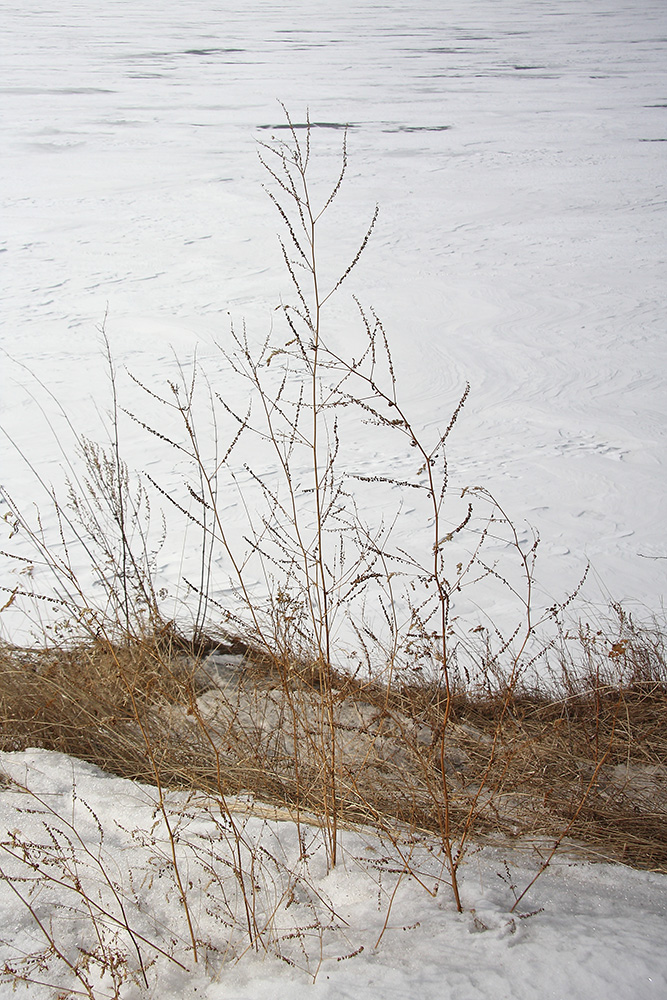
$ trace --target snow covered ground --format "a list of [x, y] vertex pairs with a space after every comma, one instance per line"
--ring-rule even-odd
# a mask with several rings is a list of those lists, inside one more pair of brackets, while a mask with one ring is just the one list
[[[241, 812], [235, 815], [236, 829], [244, 845], [239, 867], [229, 822], [201, 799], [186, 801], [174, 792], [167, 800], [195, 934], [200, 950], [197, 968], [188, 949], [189, 935], [170, 860], [170, 847], [154, 790], [105, 775], [93, 767], [48, 751], [31, 751], [0, 756], [5, 786], [0, 793], [0, 850], [3, 873], [27, 879], [15, 885], [43, 922], [62, 954], [75, 964], [79, 948], [93, 951], [101, 939], [110, 954], [127, 954], [131, 971], [137, 968], [136, 951], [121, 925], [126, 919], [142, 952], [149, 987], [134, 985], [129, 977], [116, 995], [110, 977], [100, 982], [92, 962], [89, 975], [96, 996], [151, 997], [161, 1000], [258, 1000], [262, 998], [418, 998], [431, 1000], [649, 1000], [663, 998], [667, 989], [667, 902], [663, 876], [560, 856], [512, 912], [514, 901], [539, 868], [540, 857], [526, 848], [490, 847], [471, 852], [461, 874], [463, 914], [456, 913], [443, 874], [443, 858], [424, 841], [407, 837], [398, 850], [368, 832], [344, 832], [342, 862], [328, 874], [316, 831], [303, 827], [307, 858], [299, 862], [299, 843], [293, 823]], [[21, 956], [48, 948], [26, 905], [4, 885], [0, 894], [2, 958], [11, 960], [18, 975]], [[247, 946], [237, 872], [243, 873], [249, 890], [251, 847], [260, 843], [252, 872], [254, 916], [264, 932], [269, 954], [248, 952], [237, 962]], [[26, 975], [53, 988], [31, 984], [26, 995], [38, 1000], [54, 997], [56, 985], [83, 987], [53, 955], [44, 965], [26, 965]], [[82, 891], [92, 900], [98, 924], [98, 940]], [[22, 861], [24, 842], [38, 868], [28, 868]], [[187, 968], [181, 968], [147, 944], [151, 941]], [[0, 990], [2, 996], [21, 996], [8, 981]], [[406, 858], [418, 877], [404, 873]], [[91, 853], [82, 853], [79, 835]]]
[[[489, 488], [519, 524], [535, 526], [543, 540], [539, 580], [549, 602], [577, 583], [588, 558], [600, 591], [657, 610], [663, 595], [667, 554], [663, 524], [666, 407], [664, 141], [667, 137], [666, 12], [663, 2], [491, 0], [424, 0], [412, 3], [288, 2], [211, 3], [206, 0], [116, 0], [94, 9], [82, 3], [36, 3], [0, 3], [2, 30], [2, 351], [1, 424], [49, 482], [60, 482], [62, 459], [46, 421], [50, 419], [66, 452], [72, 444], [52, 402], [33, 380], [40, 378], [86, 435], [104, 437], [97, 411], [110, 405], [98, 326], [104, 321], [119, 369], [121, 397], [135, 403], [122, 366], [158, 390], [196, 350], [216, 388], [227, 388], [215, 342], [228, 345], [230, 316], [260, 341], [270, 327], [274, 307], [289, 289], [276, 240], [279, 221], [264, 193], [256, 143], [283, 121], [279, 98], [300, 123], [310, 108], [321, 175], [333, 176], [343, 123], [351, 125], [349, 182], [323, 257], [345, 262], [379, 201], [381, 214], [367, 254], [340, 296], [356, 293], [382, 316], [393, 344], [402, 397], [418, 426], [443, 427], [467, 379], [471, 396], [451, 443], [452, 482]], [[2, 438], [2, 483], [20, 503], [47, 506], [21, 456]], [[131, 425], [123, 428], [125, 460], [170, 482], [177, 479]], [[175, 590], [189, 564], [178, 536], [161, 554], [160, 578]], [[383, 453], [361, 436], [366, 473], [401, 466], [405, 456]], [[341, 303], [327, 315], [329, 337], [354, 348]], [[420, 530], [406, 510], [397, 528], [399, 542]], [[241, 530], [242, 505], [230, 497], [225, 516]], [[375, 502], [360, 484], [357, 499], [362, 510]], [[3, 567], [4, 585], [14, 584], [13, 571]], [[213, 591], [225, 597], [221, 570]]]

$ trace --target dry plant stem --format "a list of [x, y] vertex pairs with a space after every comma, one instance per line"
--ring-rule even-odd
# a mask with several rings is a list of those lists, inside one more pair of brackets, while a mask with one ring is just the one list
[[[285, 147], [263, 146], [267, 151], [278, 158], [281, 170], [280, 176], [269, 165], [265, 165], [282, 190], [293, 201], [308, 249], [303, 249], [285, 212], [275, 197], [271, 196], [284, 221], [299, 255], [305, 263], [312, 283], [312, 310], [308, 304], [283, 245], [283, 254], [303, 309], [303, 318], [311, 337], [310, 349], [311, 357], [308, 362], [310, 385], [311, 429], [310, 444], [316, 524], [315, 579], [311, 584], [310, 553], [301, 539], [300, 520], [288, 470], [284, 467], [290, 487], [294, 524], [304, 566], [308, 603], [317, 643], [319, 680], [325, 717], [320, 726], [321, 752], [325, 778], [323, 789], [323, 806], [330, 864], [336, 866], [338, 843], [338, 801], [335, 723], [333, 697], [330, 685], [331, 653], [331, 625], [329, 583], [325, 565], [324, 532], [325, 513], [323, 509], [324, 479], [330, 471], [332, 459], [328, 449], [323, 471], [320, 464], [321, 396], [319, 362], [322, 303], [319, 286], [316, 242], [317, 223], [334, 199], [342, 181], [346, 165], [345, 143], [340, 176], [321, 210], [316, 212], [309, 192], [307, 172], [310, 155], [310, 130], [307, 129], [305, 149], [301, 145], [288, 113], [284, 108], [292, 138], [292, 149], [288, 151]], [[268, 415], [271, 439], [282, 462], [282, 454]], [[262, 394], [263, 403], [266, 409], [266, 397]]]
[[221, 814], [230, 825], [234, 839], [236, 859], [235, 874], [242, 894], [248, 937], [251, 946], [255, 951], [259, 951], [259, 944], [264, 942], [257, 926], [253, 908], [249, 899], [249, 892], [244, 875], [241, 851], [241, 846], [243, 839], [232, 813], [227, 804], [222, 774], [222, 767], [219, 748], [211, 733], [210, 728], [202, 717], [195, 699], [193, 697], [190, 701], [190, 710], [194, 716], [204, 737], [212, 749], [216, 767], [216, 777], [218, 797], [217, 801]]
[[[4, 881], [30, 913], [33, 919], [45, 938], [53, 952], [72, 973], [85, 989], [85, 993], [79, 994], [88, 996], [92, 1000], [98, 1000], [92, 988], [83, 974], [67, 957], [58, 947], [53, 936], [47, 929], [30, 903], [17, 888], [13, 881], [0, 872], [0, 880]], [[34, 982], [29, 979], [25, 982]]]
[[[528, 556], [522, 550], [515, 525], [494, 498], [494, 502], [512, 533], [515, 551], [519, 554], [523, 570], [526, 592], [523, 602], [525, 607], [525, 620], [524, 631], [520, 647], [512, 658], [511, 669], [505, 691], [486, 766], [482, 774], [477, 791], [470, 805], [458, 846], [457, 868], [462, 858], [465, 845], [474, 827], [474, 819], [480, 797], [487, 785], [489, 776], [496, 758], [498, 744], [501, 734], [503, 722], [515, 693], [522, 656], [533, 633], [532, 606], [533, 573]], [[488, 497], [487, 491], [481, 491]]]
[[[431, 504], [434, 529], [433, 562], [431, 577], [437, 593], [439, 612], [440, 661], [445, 691], [445, 704], [439, 727], [439, 751], [443, 805], [441, 824], [441, 836], [451, 875], [453, 891], [457, 907], [461, 908], [457, 879], [457, 870], [464, 854], [466, 843], [474, 827], [480, 798], [488, 782], [496, 757], [503, 721], [515, 692], [523, 655], [534, 632], [532, 610], [533, 570], [537, 539], [527, 554], [522, 550], [515, 526], [497, 502], [485, 490], [475, 489], [474, 493], [489, 501], [498, 509], [505, 524], [509, 526], [514, 550], [519, 556], [522, 568], [525, 591], [523, 595], [509, 585], [513, 593], [521, 600], [525, 616], [520, 647], [513, 655], [511, 670], [506, 681], [502, 704], [486, 766], [469, 807], [467, 816], [454, 856], [450, 814], [449, 789], [446, 774], [446, 755], [447, 727], [451, 715], [452, 697], [448, 659], [447, 640], [451, 589], [444, 578], [440, 550], [443, 543], [440, 532], [440, 516], [443, 490], [437, 491], [433, 472], [434, 458], [438, 447], [443, 446], [467, 394], [463, 396], [449, 426], [434, 451], [426, 451], [397, 402], [395, 391], [389, 394], [383, 391], [372, 374], [370, 378], [357, 368], [354, 373], [366, 383], [375, 397], [381, 400], [399, 415], [394, 423], [411, 436], [411, 442], [423, 459], [422, 471], [427, 475], [427, 492]], [[334, 359], [341, 370], [348, 371], [347, 362], [338, 355]], [[497, 576], [492, 568], [489, 572]], [[366, 322], [367, 333], [370, 329]]]
[[[309, 192], [306, 174], [309, 156], [309, 132], [304, 153], [288, 117], [294, 144], [292, 161], [302, 185], [302, 195], [292, 186], [289, 194], [295, 199], [303, 224], [308, 247], [309, 272], [312, 281], [313, 309], [307, 323], [312, 334], [310, 372], [310, 385], [312, 418], [311, 431], [311, 449], [317, 538], [315, 562], [317, 578], [313, 586], [307, 589], [318, 648], [318, 668], [321, 689], [324, 693], [323, 706], [326, 716], [326, 725], [320, 725], [323, 763], [326, 775], [323, 806], [330, 862], [334, 868], [337, 861], [338, 834], [335, 724], [330, 686], [331, 642], [329, 603], [329, 587], [324, 562], [322, 483], [319, 456], [320, 409], [319, 386], [319, 361], [321, 313], [316, 250], [316, 223], [321, 214], [315, 216]], [[306, 579], [310, 577], [309, 562], [305, 547], [302, 542]], [[293, 506], [295, 525], [299, 523], [298, 511]], [[277, 447], [277, 439], [273, 436], [273, 440]], [[329, 739], [325, 736], [328, 727]]]
[[[85, 856], [89, 858], [100, 872], [104, 881], [114, 897], [122, 915], [122, 921], [118, 921], [128, 933], [134, 947], [144, 983], [148, 988], [148, 982], [142, 954], [137, 937], [129, 922], [123, 901], [113, 882], [101, 861], [88, 847], [74, 824], [63, 817], [59, 817], [60, 822], [64, 823], [74, 836]], [[17, 786], [23, 791], [27, 793], [47, 811], [51, 811], [47, 804], [42, 797], [22, 786]], [[91, 900], [84, 896], [88, 909], [92, 905]]]
[[434, 471], [435, 457], [444, 444], [466, 400], [469, 390], [467, 386], [445, 432], [440, 437], [435, 448], [427, 451], [397, 400], [391, 364], [392, 384], [391, 394], [384, 391], [373, 376], [368, 376], [356, 366], [352, 369], [346, 360], [331, 352], [331, 357], [344, 372], [352, 373], [366, 383], [375, 397], [381, 401], [399, 416], [392, 423], [406, 434], [422, 459], [422, 469], [427, 475], [426, 491], [430, 501], [433, 527], [433, 558], [431, 576], [437, 595], [439, 619], [438, 638], [440, 653], [439, 657], [445, 690], [445, 708], [440, 725], [439, 748], [442, 779], [443, 809], [441, 825], [441, 837], [449, 868], [455, 902], [458, 912], [462, 911], [457, 874], [458, 861], [454, 860], [450, 812], [449, 791], [445, 765], [445, 752], [447, 728], [451, 714], [452, 693], [447, 640], [450, 608], [450, 590], [443, 574], [441, 548], [444, 543], [441, 526], [441, 513], [446, 481], [440, 486], [435, 481]]
[[[324, 804], [327, 830], [329, 838], [331, 865], [335, 867], [337, 860], [338, 833], [335, 724], [330, 683], [331, 646], [328, 585], [324, 565], [322, 494], [318, 456], [319, 437], [318, 362], [320, 335], [321, 307], [319, 294], [316, 251], [316, 227], [311, 205], [304, 166], [300, 162], [299, 169], [303, 184], [305, 204], [310, 224], [311, 269], [315, 309], [311, 389], [312, 393], [312, 449], [314, 488], [317, 528], [317, 564], [319, 575], [319, 585], [316, 592], [321, 599], [320, 615], [324, 636], [324, 649], [319, 638], [320, 652], [319, 662], [320, 672], [320, 683], [325, 693], [324, 701], [330, 737], [327, 746], [323, 744], [323, 752], [327, 761], [328, 775]], [[322, 737], [326, 730], [322, 725]]]
[[528, 884], [517, 897], [510, 911], [513, 912], [524, 897], [549, 866], [564, 839], [568, 834], [581, 812], [588, 798], [590, 792], [597, 779], [601, 769], [611, 750], [611, 744], [616, 724], [615, 719], [609, 744], [605, 753], [597, 763], [586, 788], [569, 823], [564, 827], [538, 871]]
[[[253, 600], [247, 588], [243, 563], [238, 559], [222, 520], [218, 501], [217, 480], [219, 469], [228, 459], [246, 427], [243, 419], [239, 418], [240, 427], [222, 460], [216, 459], [213, 473], [208, 471], [206, 461], [202, 454], [193, 411], [194, 376], [185, 399], [181, 398], [178, 386], [174, 382], [169, 383], [174, 403], [154, 392], [134, 376], [133, 381], [148, 395], [168, 409], [175, 409], [179, 415], [185, 428], [190, 450], [170, 438], [129, 411], [123, 411], [140, 427], [191, 459], [200, 481], [202, 495], [198, 496], [188, 484], [188, 491], [212, 516], [213, 528], [207, 528], [205, 521], [201, 521], [184, 508], [175, 498], [147, 473], [146, 477], [153, 487], [191, 522], [197, 525], [202, 531], [202, 567], [208, 563], [204, 551], [210, 535], [208, 570], [202, 570], [202, 583], [205, 576], [210, 574], [210, 561], [213, 543], [219, 539], [232, 566], [234, 579], [242, 594], [245, 608], [251, 618], [256, 638], [262, 642], [264, 631]], [[208, 595], [199, 588], [200, 601], [208, 602]], [[270, 645], [265, 644], [266, 655], [272, 656]]]
[[[10, 603], [19, 595], [65, 609], [74, 623], [88, 630], [95, 614], [80, 586], [71, 562], [70, 547], [74, 543], [82, 547], [94, 570], [106, 601], [103, 615], [119, 636], [129, 639], [135, 627], [145, 627], [145, 615], [155, 624], [157, 611], [157, 601], [152, 586], [150, 560], [141, 507], [146, 498], [140, 487], [134, 498], [130, 496], [128, 471], [120, 456], [116, 375], [104, 324], [100, 328], [104, 341], [113, 401], [110, 455], [76, 430], [61, 404], [50, 390], [37, 378], [37, 383], [55, 405], [71, 433], [74, 449], [84, 461], [83, 477], [77, 473], [71, 457], [47, 415], [43, 414], [64, 460], [67, 476], [68, 502], [62, 503], [16, 443], [10, 440], [50, 499], [57, 519], [61, 555], [46, 543], [40, 517], [37, 513], [38, 528], [34, 530], [5, 489], [1, 492], [11, 512], [15, 530], [21, 529], [34, 545], [44, 567], [49, 569], [55, 581], [55, 597], [27, 592], [15, 587]], [[129, 525], [139, 539], [140, 552], [134, 553]]]
[[137, 703], [134, 689], [126, 680], [115, 653], [113, 646], [109, 642], [109, 649], [115, 660], [118, 671], [126, 687], [127, 693], [131, 703], [135, 720], [141, 732], [144, 741], [146, 753], [150, 763], [158, 795], [158, 806], [166, 828], [170, 846], [173, 870], [180, 898], [186, 918], [190, 937], [192, 954], [194, 963], [198, 963], [198, 948], [187, 897], [181, 877], [177, 855], [174, 835], [164, 795], [164, 791], [159, 768], [156, 761], [152, 742], [147, 732]]
[[112, 420], [113, 440], [112, 445], [116, 469], [117, 501], [118, 518], [121, 537], [121, 585], [123, 589], [122, 609], [124, 614], [126, 634], [130, 635], [130, 616], [129, 597], [127, 589], [128, 571], [128, 551], [127, 536], [125, 528], [125, 498], [123, 494], [123, 483], [119, 436], [117, 387], [114, 367], [110, 347], [105, 328], [106, 320], [106, 314], [101, 331], [103, 336], [112, 392], [112, 403], [113, 407]]
[[410, 865], [405, 863], [399, 874], [391, 894], [381, 931], [375, 943], [374, 948], [377, 949], [387, 929], [395, 898], [404, 876], [411, 872]]
[[[43, 869], [39, 869], [40, 877], [62, 890], [76, 892], [82, 896], [88, 909], [92, 908], [100, 916], [110, 921], [120, 928], [129, 931], [132, 936], [160, 954], [174, 964], [185, 971], [189, 971], [186, 966], [154, 942], [144, 936], [134, 929], [130, 929], [125, 920], [121, 920], [113, 913], [94, 901], [90, 896], [83, 894], [78, 887], [74, 887], [69, 883], [50, 874]], [[9, 856], [25, 864], [25, 851], [19, 854], [12, 851], [3, 843], [2, 849]], [[0, 871], [0, 878], [8, 882], [11, 881]], [[35, 794], [28, 790], [29, 795]]]
[[[331, 656], [328, 582], [324, 564], [324, 545], [323, 536], [324, 514], [321, 506], [322, 490], [318, 460], [318, 447], [320, 392], [318, 373], [321, 342], [320, 337], [321, 305], [319, 292], [315, 243], [315, 223], [306, 178], [307, 154], [304, 160], [296, 133], [292, 127], [293, 157], [303, 188], [303, 203], [294, 195], [303, 222], [302, 205], [307, 215], [309, 226], [305, 226], [311, 262], [309, 268], [313, 284], [314, 320], [308, 315], [308, 326], [312, 334], [310, 370], [313, 430], [311, 437], [317, 523], [317, 544], [316, 565], [319, 585], [316, 589], [318, 616], [316, 623], [320, 659], [329, 665]], [[446, 644], [449, 595], [441, 575], [440, 532], [440, 511], [443, 493], [437, 494], [432, 470], [433, 453], [427, 453], [411, 431], [408, 423], [397, 404], [394, 390], [392, 399], [380, 390], [373, 379], [365, 378], [376, 395], [398, 411], [402, 424], [421, 453], [429, 481], [429, 494], [432, 503], [435, 539], [432, 578], [437, 590], [440, 609], [441, 662], [447, 698], [443, 726], [443, 734], [448, 722], [451, 703], [451, 689]], [[456, 870], [452, 856], [447, 781], [443, 776], [444, 809], [443, 828], [443, 841], [449, 860], [457, 906], [461, 907], [456, 880]], [[336, 785], [335, 740], [331, 740], [331, 804], [334, 811], [326, 827], [332, 831], [332, 856], [335, 861], [336, 801]], [[342, 374], [341, 382], [361, 374], [357, 365], [347, 363], [327, 350], [326, 355], [330, 368], [332, 361], [339, 363]], [[330, 694], [324, 700], [328, 715], [329, 731], [333, 733], [333, 706]], [[447, 432], [438, 444], [443, 445]], [[374, 344], [370, 344], [374, 355]]]
[[200, 474], [206, 486], [206, 497], [208, 506], [213, 513], [217, 533], [232, 564], [236, 580], [242, 591], [245, 603], [253, 618], [253, 622], [257, 631], [261, 635], [261, 625], [255, 613], [253, 602], [247, 590], [245, 577], [242, 566], [237, 559], [220, 516], [220, 506], [217, 500], [216, 480], [218, 462], [213, 474], [206, 472], [206, 463], [201, 453], [200, 447], [195, 425], [192, 416], [192, 396], [184, 403], [177, 397], [177, 407], [182, 417], [189, 439], [196, 468]]

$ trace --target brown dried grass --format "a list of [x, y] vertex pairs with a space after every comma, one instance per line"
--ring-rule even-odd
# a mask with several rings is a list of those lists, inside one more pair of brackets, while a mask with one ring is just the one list
[[[323, 705], [320, 671], [286, 665], [239, 643], [218, 648], [245, 654], [236, 676], [223, 682], [208, 670], [207, 646], [194, 650], [169, 631], [120, 648], [101, 642], [54, 650], [0, 649], [0, 748], [11, 751], [37, 746], [77, 756], [120, 776], [153, 783], [175, 786], [210, 790], [224, 796], [246, 791], [260, 799], [290, 809], [297, 820], [301, 810], [323, 817], [322, 776], [327, 745], [335, 740], [341, 818], [346, 822], [371, 823], [388, 833], [405, 826], [441, 834], [443, 779], [439, 746], [444, 714], [443, 693], [433, 686], [367, 684], [332, 671], [325, 688], [334, 699], [334, 732], [328, 723], [329, 705]], [[487, 693], [457, 692], [450, 707], [445, 734], [445, 766], [453, 834], [516, 842], [523, 838], [580, 844], [590, 857], [620, 861], [641, 868], [667, 872], [667, 690], [662, 659], [654, 660], [650, 680], [644, 646], [642, 680], [632, 679], [632, 659], [638, 658], [639, 632], [620, 654], [609, 657], [616, 644], [598, 642], [600, 655], [593, 673], [590, 645], [579, 645], [586, 662], [576, 680], [573, 659], [560, 667], [561, 689]]]

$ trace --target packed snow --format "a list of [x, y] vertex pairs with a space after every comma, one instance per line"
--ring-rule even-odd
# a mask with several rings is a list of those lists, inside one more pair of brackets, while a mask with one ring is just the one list
[[[46, 534], [57, 528], [43, 484], [61, 486], [73, 439], [61, 406], [76, 431], [104, 441], [110, 390], [100, 333], [103, 324], [117, 365], [119, 394], [131, 409], [151, 408], [125, 370], [158, 392], [197, 356], [214, 389], [228, 391], [219, 345], [227, 348], [231, 320], [261, 343], [289, 286], [275, 235], [281, 224], [265, 194], [256, 143], [286, 136], [281, 100], [298, 124], [310, 113], [318, 191], [335, 177], [344, 125], [349, 125], [347, 182], [323, 246], [323, 273], [331, 279], [355, 251], [378, 202], [381, 211], [369, 248], [327, 314], [327, 336], [353, 352], [356, 334], [345, 305], [352, 293], [381, 315], [392, 343], [401, 396], [416, 425], [437, 434], [469, 381], [472, 392], [449, 445], [453, 485], [481, 485], [496, 495], [527, 539], [533, 527], [542, 538], [539, 580], [546, 602], [563, 597], [591, 563], [589, 596], [660, 609], [667, 563], [664, 516], [666, 454], [665, 185], [667, 8], [661, 0], [461, 0], [213, 3], [208, 0], [109, 0], [104, 5], [0, 2], [1, 29], [2, 353], [0, 412], [2, 485], [21, 507], [39, 507]], [[44, 751], [3, 755], [2, 842], [39, 845], [49, 824], [63, 844], [76, 828], [92, 853], [76, 861], [93, 894], [109, 894], [106, 870], [146, 935], [184, 962], [187, 973], [162, 955], [148, 971], [150, 988], [125, 984], [121, 996], [229, 998], [321, 996], [456, 998], [658, 998], [667, 994], [665, 878], [560, 856], [512, 915], [513, 892], [528, 883], [541, 863], [533, 848], [487, 846], [467, 858], [463, 871], [464, 913], [457, 916], [444, 884], [434, 896], [406, 875], [397, 883], [394, 849], [363, 830], [346, 833], [345, 863], [327, 875], [313, 834], [307, 893], [286, 910], [285, 869], [276, 864], [259, 906], [279, 903], [276, 935], [311, 926], [307, 962], [296, 939], [282, 939], [281, 952], [298, 965], [242, 951], [240, 930], [226, 927], [222, 886], [231, 893], [220, 830], [204, 804], [169, 800], [183, 827], [198, 933], [221, 948], [193, 971], [155, 794]], [[30, 900], [65, 950], [90, 946], [91, 923], [68, 891], [44, 884]], [[5, 882], [0, 896], [2, 959], [14, 961], [47, 945], [27, 908]], [[126, 462], [177, 490], [185, 472], [155, 452], [129, 421], [120, 425]], [[294, 825], [253, 811], [238, 814], [249, 839], [262, 835], [285, 866], [299, 858]], [[159, 556], [159, 579], [177, 603], [193, 556], [182, 539], [169, 537]], [[366, 430], [353, 442], [366, 475], [405, 468], [410, 456], [381, 453]], [[410, 846], [431, 891], [444, 875], [436, 848], [422, 841]], [[39, 637], [40, 625], [16, 618], [12, 606], [1, 615], [3, 635]], [[26, 581], [25, 563], [6, 562], [0, 580], [7, 593]], [[398, 545], [422, 530], [406, 507], [394, 530]], [[230, 496], [224, 517], [243, 534], [243, 502]], [[1, 548], [31, 558], [8, 524]], [[355, 500], [364, 513], [379, 503], [361, 483]], [[227, 587], [221, 568], [211, 589], [224, 603]], [[22, 863], [5, 856], [1, 871], [17, 875]], [[43, 977], [68, 976], [54, 958]], [[32, 985], [30, 997], [51, 997], [52, 987]]]
[[[38, 929], [26, 903], [38, 914], [61, 952], [74, 964], [81, 949], [126, 955], [128, 974], [119, 994], [113, 994], [111, 976], [101, 980], [94, 961], [87, 972], [97, 996], [255, 1000], [261, 997], [418, 997], [427, 1000], [534, 1000], [647, 1000], [664, 997], [667, 986], [667, 903], [663, 876], [559, 855], [513, 912], [514, 900], [538, 871], [548, 845], [487, 847], [472, 851], [461, 870], [463, 913], [455, 912], [441, 855], [428, 840], [406, 835], [396, 846], [366, 830], [343, 832], [341, 863], [328, 873], [317, 831], [302, 825], [303, 859], [295, 824], [235, 801], [234, 824], [204, 799], [170, 793], [166, 802], [199, 953], [196, 966], [171, 859], [171, 848], [155, 790], [106, 775], [93, 767], [45, 750], [1, 755], [5, 787], [0, 796], [2, 871], [15, 879], [24, 902], [4, 888], [0, 898], [2, 953], [20, 976], [22, 956], [49, 949], [45, 934]], [[28, 996], [47, 1000], [65, 983], [82, 990], [63, 962], [52, 957], [41, 965], [25, 962], [26, 975], [49, 986], [30, 985]], [[262, 928], [266, 948], [249, 949], [238, 874], [242, 874], [256, 924]], [[141, 979], [136, 950], [141, 950], [148, 986]], [[14, 996], [10, 978], [1, 995]], [[134, 930], [136, 948], [125, 928], [125, 922]], [[237, 863], [236, 836], [243, 846]]]

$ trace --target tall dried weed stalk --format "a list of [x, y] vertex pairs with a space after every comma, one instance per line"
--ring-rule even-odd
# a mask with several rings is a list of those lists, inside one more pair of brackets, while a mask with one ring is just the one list
[[[335, 347], [335, 331], [327, 328], [327, 305], [358, 264], [376, 223], [377, 209], [355, 252], [328, 287], [323, 285], [318, 250], [319, 227], [340, 193], [348, 163], [345, 139], [339, 175], [320, 199], [311, 192], [311, 130], [307, 127], [301, 140], [288, 115], [289, 140], [261, 144], [260, 157], [269, 177], [268, 192], [284, 227], [280, 245], [293, 299], [280, 307], [284, 326], [256, 348], [245, 330], [232, 329], [232, 347], [222, 349], [231, 373], [247, 383], [251, 404], [246, 412], [236, 412], [218, 389], [206, 385], [217, 434], [212, 459], [198, 431], [197, 369], [188, 384], [173, 385], [164, 397], [146, 386], [151, 399], [182, 421], [181, 435], [164, 433], [165, 420], [138, 420], [142, 427], [192, 461], [194, 485], [187, 486], [199, 509], [187, 515], [201, 530], [203, 562], [209, 568], [217, 550], [222, 550], [242, 606], [236, 628], [250, 624], [249, 642], [260, 647], [282, 676], [287, 690], [291, 691], [290, 675], [305, 668], [317, 684], [319, 719], [306, 740], [320, 770], [321, 810], [331, 866], [337, 861], [341, 771], [339, 764], [337, 709], [342, 697], [333, 675], [342, 655], [335, 638], [344, 617], [371, 668], [387, 651], [376, 639], [377, 625], [364, 616], [369, 604], [380, 610], [388, 631], [389, 663], [395, 669], [407, 644], [432, 664], [443, 707], [437, 729], [441, 778], [435, 796], [439, 805], [442, 842], [447, 854], [455, 897], [460, 908], [445, 762], [447, 733], [453, 688], [450, 616], [452, 597], [469, 575], [489, 575], [479, 555], [491, 524], [506, 521], [494, 508], [464, 564], [447, 566], [447, 543], [466, 530], [473, 514], [473, 490], [458, 524], [446, 521], [444, 509], [449, 499], [446, 442], [467, 397], [467, 387], [437, 440], [425, 445], [401, 406], [388, 339], [379, 317], [358, 305], [358, 329], [353, 358]], [[432, 530], [431, 553], [391, 552], [388, 527], [367, 525], [355, 507], [354, 478], [341, 465], [341, 429], [353, 421], [373, 425], [380, 434], [398, 436], [415, 453], [413, 476], [404, 482], [384, 473], [357, 477], [385, 487], [419, 492]], [[252, 455], [262, 447], [271, 454], [277, 477], [247, 459], [244, 468], [265, 502], [265, 512], [257, 516], [248, 508], [248, 530], [241, 542], [230, 534], [221, 512], [221, 483], [226, 477], [228, 488], [238, 473], [237, 452]], [[268, 608], [260, 608], [247, 586], [249, 561], [259, 564], [271, 591]], [[408, 617], [399, 622], [393, 591], [401, 580], [418, 596], [407, 598]], [[302, 706], [293, 694], [290, 705], [296, 750]], [[528, 591], [524, 601], [530, 615], [531, 556], [522, 556]], [[523, 645], [532, 631], [528, 617]]]

